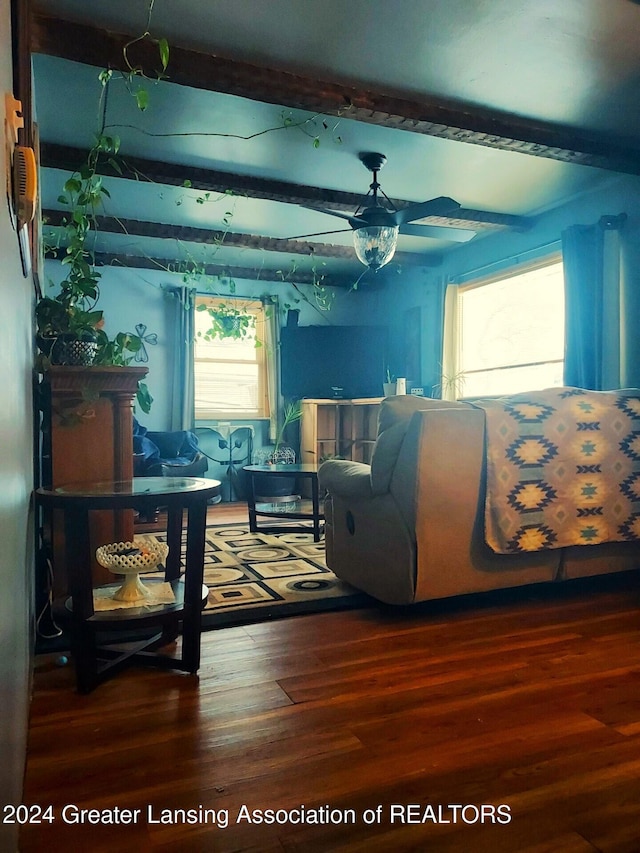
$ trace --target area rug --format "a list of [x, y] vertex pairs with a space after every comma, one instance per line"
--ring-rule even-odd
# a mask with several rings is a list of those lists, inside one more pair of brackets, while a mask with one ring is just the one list
[[295, 531], [279, 534], [251, 533], [247, 523], [208, 526], [206, 531], [205, 548], [204, 583], [209, 587], [209, 596], [203, 613], [202, 628], [218, 628], [300, 614], [366, 606], [371, 601], [369, 597], [338, 579], [326, 566], [324, 540], [314, 543], [312, 533]]

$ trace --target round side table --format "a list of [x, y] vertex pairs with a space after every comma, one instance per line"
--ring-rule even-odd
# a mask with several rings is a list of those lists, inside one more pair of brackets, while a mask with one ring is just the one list
[[[200, 661], [201, 613], [206, 590], [203, 584], [204, 550], [207, 502], [220, 493], [220, 481], [198, 478], [139, 477], [128, 480], [69, 484], [50, 490], [40, 488], [34, 493], [40, 506], [61, 510], [64, 516], [65, 558], [68, 581], [68, 596], [56, 603], [63, 614], [68, 614], [71, 631], [71, 651], [74, 659], [78, 692], [85, 693], [132, 661], [197, 673]], [[174, 594], [172, 603], [95, 612], [91, 574], [92, 557], [89, 532], [89, 515], [94, 510], [134, 508], [148, 510], [160, 504], [167, 507], [167, 544], [169, 549], [165, 567], [165, 581], [171, 585]], [[144, 628], [158, 624], [161, 632], [122, 651], [98, 645], [98, 633]], [[182, 650], [179, 658], [154, 652], [156, 648], [176, 636], [178, 622], [182, 622]], [[186, 548], [184, 579], [180, 576], [184, 516], [186, 512]]]

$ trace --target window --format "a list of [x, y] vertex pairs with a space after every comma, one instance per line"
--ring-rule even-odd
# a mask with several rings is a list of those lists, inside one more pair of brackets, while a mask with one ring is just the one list
[[[262, 303], [257, 301], [238, 300], [238, 307], [244, 317], [250, 318], [245, 334], [240, 338], [215, 336], [212, 340], [205, 337], [212, 327], [211, 314], [200, 306], [215, 310], [221, 303], [219, 298], [197, 296], [196, 300], [194, 361], [195, 383], [195, 419], [255, 419], [269, 417], [265, 336], [266, 317]], [[231, 322], [233, 318], [221, 318], [220, 322]]]
[[450, 325], [455, 341], [449, 343], [450, 358], [442, 384], [455, 386], [448, 397], [472, 397], [506, 394], [562, 385], [564, 362], [564, 287], [562, 261], [555, 258], [515, 274], [511, 272], [498, 279], [458, 287], [455, 309], [456, 321]]

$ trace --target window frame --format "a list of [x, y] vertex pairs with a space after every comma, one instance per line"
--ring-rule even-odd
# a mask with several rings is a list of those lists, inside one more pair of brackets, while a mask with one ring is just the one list
[[[261, 300], [236, 297], [217, 297], [204, 294], [196, 294], [194, 309], [198, 315], [198, 306], [204, 304], [214, 309], [221, 304], [236, 302], [239, 312], [255, 316], [255, 338], [261, 345], [255, 347], [256, 359], [225, 359], [205, 357], [198, 357], [198, 340], [195, 336], [194, 347], [194, 405], [196, 421], [243, 420], [257, 421], [270, 418], [268, 366], [267, 359], [266, 326], [267, 320], [265, 307]], [[233, 410], [198, 407], [198, 394], [197, 363], [211, 363], [228, 365], [239, 364], [258, 364], [258, 408], [254, 410]]]
[[498, 397], [506, 394], [526, 392], [526, 387], [518, 391], [507, 391], [495, 393], [464, 393], [464, 376], [497, 371], [502, 371], [555, 364], [564, 364], [565, 359], [564, 352], [561, 358], [551, 358], [532, 362], [524, 361], [462, 371], [463, 321], [462, 301], [465, 293], [515, 278], [552, 266], [562, 266], [563, 260], [561, 251], [555, 251], [528, 262], [516, 263], [497, 272], [455, 285], [454, 304], [446, 308], [452, 315], [445, 319], [443, 369], [442, 384], [443, 398], [454, 400], [470, 400], [487, 397]]

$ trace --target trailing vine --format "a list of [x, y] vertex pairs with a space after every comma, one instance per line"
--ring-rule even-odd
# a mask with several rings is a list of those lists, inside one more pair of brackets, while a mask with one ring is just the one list
[[[39, 369], [45, 369], [51, 348], [49, 341], [62, 335], [92, 336], [98, 345], [93, 364], [126, 366], [144, 346], [140, 336], [126, 332], [118, 332], [112, 339], [104, 332], [104, 313], [98, 307], [101, 273], [95, 263], [95, 237], [97, 233], [97, 212], [102, 209], [105, 197], [111, 197], [98, 170], [104, 159], [118, 174], [123, 174], [122, 162], [119, 157], [120, 137], [105, 132], [109, 89], [113, 76], [112, 69], [105, 69], [98, 74], [102, 89], [100, 104], [101, 123], [85, 161], [67, 179], [57, 200], [69, 211], [63, 222], [63, 239], [58, 241], [66, 246], [60, 263], [68, 269], [55, 297], [46, 296], [40, 299], [35, 310], [38, 336], [42, 353], [39, 359]], [[153, 40], [149, 29], [154, 0], [149, 0], [147, 26], [141, 35], [124, 46], [123, 57], [128, 70], [120, 75], [141, 112], [147, 108], [149, 100], [147, 88], [134, 86], [136, 78], [149, 79], [141, 67], [131, 65], [128, 52], [134, 43], [151, 38], [157, 45], [161, 68], [156, 74], [156, 79], [164, 78], [169, 59], [169, 47], [166, 39]], [[139, 382], [137, 399], [141, 409], [147, 413], [150, 409], [152, 399], [146, 383]]]
[[[38, 332], [42, 338], [69, 333], [95, 335], [97, 342], [96, 364], [126, 365], [132, 361], [143, 345], [142, 339], [134, 333], [119, 332], [111, 338], [104, 332], [104, 312], [98, 307], [101, 273], [95, 263], [95, 249], [99, 214], [110, 195], [101, 173], [105, 164], [121, 177], [128, 170], [146, 180], [150, 179], [130, 167], [120, 153], [120, 138], [115, 131], [121, 128], [131, 128], [148, 136], [161, 137], [195, 136], [222, 137], [249, 140], [271, 132], [298, 130], [310, 137], [314, 148], [318, 148], [325, 134], [338, 144], [343, 141], [337, 133], [341, 117], [330, 122], [322, 115], [296, 117], [291, 113], [282, 113], [280, 123], [246, 136], [225, 132], [171, 133], [153, 133], [135, 126], [107, 122], [110, 89], [117, 80], [121, 80], [140, 112], [145, 112], [151, 102], [147, 83], [168, 79], [170, 49], [166, 38], [155, 38], [151, 32], [151, 20], [155, 0], [148, 0], [146, 25], [142, 33], [125, 44], [122, 51], [125, 70], [103, 69], [98, 75], [101, 91], [99, 102], [100, 125], [84, 162], [66, 180], [57, 201], [68, 211], [57, 245], [66, 274], [55, 297], [44, 296], [35, 308]], [[220, 305], [208, 309], [213, 323], [208, 333], [213, 337], [245, 337], [251, 320], [235, 302], [225, 302], [222, 293]], [[236, 292], [232, 277], [207, 276], [205, 264], [189, 258], [160, 268], [181, 274], [185, 283], [196, 282], [214, 294], [224, 285], [231, 296]], [[277, 276], [295, 289], [300, 301], [305, 301], [322, 313], [331, 308], [335, 294], [324, 285], [324, 274], [313, 267], [312, 299], [291, 280], [297, 268], [294, 260], [289, 270], [278, 270]], [[159, 67], [151, 73], [131, 59], [132, 48], [145, 40], [156, 46]], [[223, 227], [211, 245], [216, 251], [223, 243], [232, 221], [234, 211], [226, 210], [223, 219]], [[235, 195], [231, 190], [217, 195], [205, 190], [195, 198], [197, 204], [207, 204]], [[146, 384], [140, 383], [138, 401], [143, 411], [149, 412], [151, 398]], [[182, 184], [186, 191], [192, 189], [192, 182], [187, 177]], [[39, 361], [46, 363], [46, 354]]]

